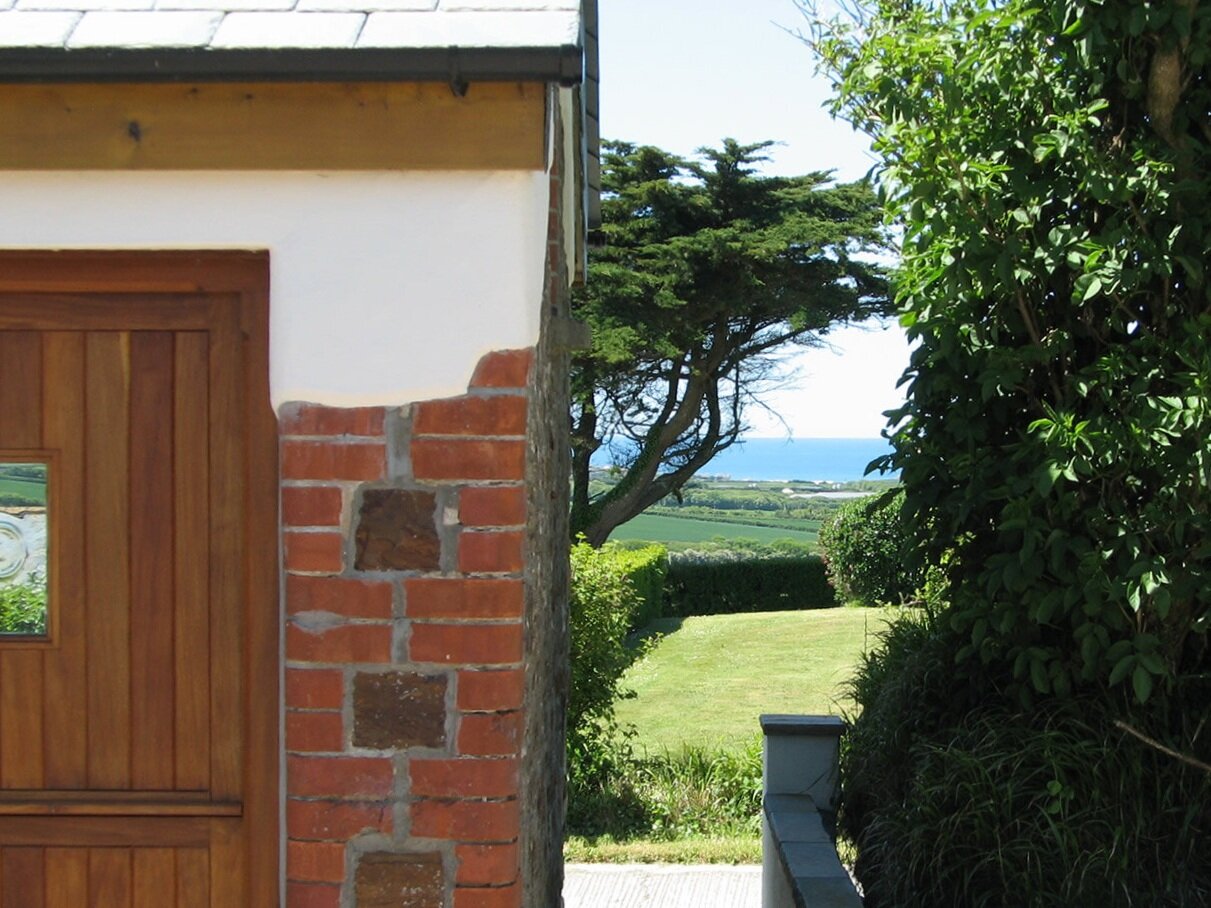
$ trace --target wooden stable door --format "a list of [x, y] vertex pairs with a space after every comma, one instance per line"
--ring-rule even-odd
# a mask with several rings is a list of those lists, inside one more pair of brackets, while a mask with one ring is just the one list
[[267, 908], [278, 904], [276, 433], [267, 391], [267, 260], [254, 254], [0, 254], [0, 462], [46, 464], [46, 632], [0, 636], [0, 908]]

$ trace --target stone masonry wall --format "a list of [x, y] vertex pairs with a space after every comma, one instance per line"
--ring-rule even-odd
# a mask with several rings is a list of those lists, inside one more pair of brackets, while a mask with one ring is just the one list
[[288, 908], [516, 908], [523, 903], [519, 875], [519, 763], [523, 721], [527, 426], [533, 350], [490, 353], [478, 365], [465, 396], [397, 408], [338, 409], [292, 404], [282, 412], [282, 506], [286, 611], [286, 867]]

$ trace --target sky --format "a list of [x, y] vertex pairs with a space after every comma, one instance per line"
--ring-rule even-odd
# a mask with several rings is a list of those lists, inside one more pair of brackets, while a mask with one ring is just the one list
[[[830, 93], [826, 78], [814, 75], [814, 61], [806, 46], [782, 29], [802, 27], [803, 18], [792, 0], [600, 0], [601, 74], [601, 125], [604, 138], [654, 145], [685, 156], [728, 137], [744, 142], [778, 140], [765, 173], [788, 175], [832, 169], [841, 180], [859, 179], [875, 165], [866, 138], [829, 116], [823, 106]], [[751, 437], [814, 437], [877, 437], [886, 422], [881, 412], [901, 405], [904, 394], [895, 386], [908, 362], [908, 346], [899, 327], [873, 325], [835, 330], [828, 336], [829, 348], [806, 351], [788, 359], [788, 368], [798, 376], [765, 397], [784, 422], [756, 411], [750, 413]]]

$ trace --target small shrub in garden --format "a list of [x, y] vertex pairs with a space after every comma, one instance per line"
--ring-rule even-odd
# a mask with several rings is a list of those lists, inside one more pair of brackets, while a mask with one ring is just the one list
[[47, 596], [45, 580], [35, 577], [21, 583], [0, 585], [0, 634], [41, 635], [46, 633], [47, 609]]
[[833, 518], [820, 527], [819, 541], [830, 580], [843, 599], [860, 602], [868, 605], [901, 603], [912, 597], [922, 581], [921, 571], [907, 567], [905, 559], [905, 532], [901, 519], [903, 494], [872, 496], [845, 503]]

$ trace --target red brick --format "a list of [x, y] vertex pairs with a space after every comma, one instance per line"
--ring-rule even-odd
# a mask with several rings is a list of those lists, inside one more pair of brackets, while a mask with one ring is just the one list
[[524, 533], [517, 531], [497, 532], [462, 532], [459, 539], [459, 570], [468, 573], [519, 573], [524, 567], [523, 551]]
[[465, 842], [514, 842], [519, 836], [519, 809], [516, 801], [448, 801], [421, 799], [411, 803], [412, 836], [444, 839]]
[[460, 723], [456, 749], [460, 754], [487, 756], [515, 755], [519, 753], [522, 723], [520, 711], [501, 713], [464, 715]]
[[383, 804], [346, 803], [337, 801], [304, 801], [291, 798], [287, 803], [287, 827], [289, 838], [298, 840], [345, 841], [361, 833], [369, 831], [390, 834], [393, 830], [392, 812], [390, 806]]
[[290, 796], [310, 797], [363, 798], [385, 798], [391, 793], [393, 786], [393, 766], [389, 758], [291, 756], [287, 757], [287, 791]]
[[421, 435], [524, 436], [526, 428], [527, 398], [521, 395], [498, 395], [487, 397], [468, 396], [424, 402], [417, 406], [413, 424], [414, 434]]
[[303, 435], [326, 436], [348, 435], [357, 436], [383, 436], [385, 410], [381, 408], [336, 408], [302, 405], [287, 409], [280, 419], [280, 431], [282, 435]]
[[527, 386], [533, 351], [529, 348], [492, 352], [481, 358], [476, 368], [470, 383], [470, 387], [508, 387], [523, 388]]
[[459, 521], [465, 526], [515, 526], [524, 524], [526, 520], [526, 505], [525, 488], [521, 486], [508, 486], [504, 487], [469, 487], [461, 490], [459, 504]]
[[286, 713], [285, 722], [286, 750], [294, 752], [338, 752], [344, 749], [344, 733], [342, 715], [338, 712], [300, 712], [291, 710]]
[[353, 625], [342, 625], [330, 628], [321, 633], [310, 633], [291, 623], [287, 628], [286, 651], [288, 661], [327, 663], [385, 663], [391, 661], [392, 639], [392, 628], [385, 624]]
[[345, 844], [289, 841], [287, 845], [287, 879], [294, 881], [341, 883], [345, 878]]
[[285, 549], [285, 566], [288, 571], [319, 573], [339, 573], [343, 568], [343, 538], [337, 533], [327, 533], [323, 532], [311, 533], [287, 532], [283, 534]]
[[410, 765], [411, 791], [416, 796], [440, 798], [494, 798], [513, 797], [518, 794], [518, 768], [516, 759], [431, 759], [413, 758]]
[[499, 885], [513, 883], [518, 877], [518, 846], [514, 844], [504, 844], [482, 845], [460, 844], [455, 849], [458, 864], [457, 875], [457, 883], [467, 885]]
[[350, 444], [319, 441], [285, 441], [282, 447], [282, 470], [284, 479], [339, 480], [364, 481], [384, 478], [386, 468], [386, 449], [383, 443], [356, 443]]
[[520, 440], [493, 441], [422, 438], [412, 441], [411, 454], [414, 477], [419, 480], [508, 480], [520, 481], [524, 478], [525, 458], [525, 442]]
[[517, 623], [497, 625], [465, 624], [439, 624], [415, 623], [412, 628], [410, 643], [410, 656], [413, 661], [450, 664], [503, 664], [520, 662], [522, 657], [522, 626]]
[[459, 709], [469, 711], [490, 711], [518, 709], [522, 706], [524, 693], [524, 673], [521, 669], [498, 671], [463, 671], [458, 673], [457, 704]]
[[516, 884], [500, 888], [456, 887], [454, 895], [453, 908], [521, 908], [521, 887]]
[[339, 709], [343, 706], [344, 688], [343, 672], [337, 670], [291, 669], [285, 671], [285, 704], [288, 709]]
[[332, 486], [287, 486], [282, 488], [282, 512], [284, 525], [299, 527], [324, 526], [340, 526], [342, 511], [342, 494], [339, 488]]
[[416, 578], [405, 580], [407, 616], [414, 618], [493, 619], [521, 618], [524, 608], [524, 585], [521, 580], [499, 579]]
[[287, 886], [287, 903], [290, 908], [340, 908], [340, 885], [288, 881]]
[[292, 614], [313, 611], [328, 612], [352, 618], [387, 619], [392, 618], [393, 602], [393, 584], [383, 581], [370, 582], [344, 578], [305, 576], [288, 576], [286, 583], [287, 611]]

